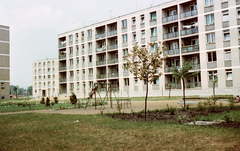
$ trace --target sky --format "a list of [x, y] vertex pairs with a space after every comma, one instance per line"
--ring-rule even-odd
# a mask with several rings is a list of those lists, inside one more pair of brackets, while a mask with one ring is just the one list
[[0, 24], [10, 26], [10, 84], [26, 88], [32, 85], [32, 61], [44, 60], [48, 58], [58, 58], [58, 53], [57, 36], [62, 33], [95, 23], [119, 16], [166, 2], [171, 0], [66, 0], [0, 0]]

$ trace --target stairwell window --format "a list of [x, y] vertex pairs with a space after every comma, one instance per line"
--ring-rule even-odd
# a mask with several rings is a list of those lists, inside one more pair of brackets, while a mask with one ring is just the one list
[[206, 25], [210, 25], [214, 24], [214, 14], [212, 14], [204, 16], [206, 17]]
[[216, 52], [209, 52], [208, 55], [208, 62], [212, 62], [217, 61]]
[[207, 44], [212, 43], [216, 42], [215, 41], [215, 33], [208, 33], [207, 35], [206, 33], [207, 39]]
[[213, 0], [205, 0], [205, 6], [210, 6], [214, 4]]
[[157, 27], [153, 28], [151, 28], [151, 37], [157, 36]]
[[157, 18], [156, 16], [156, 12], [152, 12], [151, 14], [150, 12], [151, 21], [158, 19]]
[[127, 28], [127, 18], [126, 20], [122, 20], [122, 28]]
[[230, 34], [229, 30], [225, 30], [224, 32], [223, 30], [224, 37], [224, 41], [226, 41], [230, 40]]

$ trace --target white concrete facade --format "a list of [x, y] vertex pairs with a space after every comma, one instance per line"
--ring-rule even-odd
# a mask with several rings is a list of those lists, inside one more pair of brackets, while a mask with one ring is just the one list
[[59, 95], [59, 72], [58, 59], [48, 59], [46, 60], [36, 61], [32, 63], [33, 86], [33, 97], [54, 97]]
[[170, 71], [173, 64], [180, 67], [187, 61], [192, 61], [195, 66], [190, 72], [201, 70], [199, 76], [186, 78], [186, 95], [212, 95], [212, 80], [217, 77], [218, 81], [216, 89], [216, 94], [229, 94], [240, 95], [240, 89], [240, 0], [173, 0], [173, 1], [128, 14], [60, 34], [58, 35], [59, 71], [59, 90], [60, 96], [69, 96], [73, 91], [79, 97], [86, 97], [95, 82], [103, 82], [112, 83], [119, 96], [136, 96], [145, 96], [146, 85], [142, 81], [138, 80], [130, 73], [122, 68], [127, 53], [138, 41], [138, 45], [145, 46], [148, 42], [165, 41], [167, 49], [165, 52], [168, 56], [165, 62], [166, 67], [162, 71], [163, 75], [153, 84], [149, 85], [149, 96], [168, 96], [168, 83], [173, 83], [171, 95], [182, 95], [182, 83], [175, 80]]

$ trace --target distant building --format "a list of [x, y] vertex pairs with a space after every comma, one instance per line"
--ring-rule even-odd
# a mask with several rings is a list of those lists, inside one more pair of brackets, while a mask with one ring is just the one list
[[10, 99], [10, 47], [9, 28], [8, 26], [0, 25], [0, 99]]
[[32, 63], [33, 77], [33, 83], [32, 87], [33, 97], [51, 97], [58, 96], [59, 92], [59, 78], [58, 74], [59, 69], [58, 64], [58, 59], [48, 59], [46, 60], [36, 61]]

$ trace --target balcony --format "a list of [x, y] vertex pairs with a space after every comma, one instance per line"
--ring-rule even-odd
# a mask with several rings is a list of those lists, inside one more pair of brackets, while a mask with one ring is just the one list
[[179, 36], [179, 33], [177, 32], [173, 32], [171, 33], [163, 34], [163, 39], [167, 39], [174, 38]]
[[115, 59], [108, 59], [108, 64], [118, 63], [118, 58], [113, 58]]
[[67, 90], [60, 90], [60, 94], [65, 93], [67, 93]]
[[[181, 84], [178, 84], [175, 83], [171, 84], [171, 89], [181, 89]], [[170, 88], [169, 84], [165, 84], [165, 89], [169, 89]]]
[[111, 90], [114, 91], [119, 91], [119, 87], [113, 87], [112, 85]]
[[66, 66], [62, 66], [64, 67], [59, 67], [59, 71], [66, 70]]
[[118, 49], [118, 45], [116, 44], [114, 45], [109, 45], [108, 44], [107, 49], [110, 50]]
[[59, 82], [66, 82], [66, 78], [61, 78], [60, 77]]
[[97, 67], [99, 65], [105, 65], [106, 64], [106, 60], [101, 60], [103, 61], [97, 61], [96, 63]]
[[66, 58], [66, 54], [60, 54], [59, 57], [59, 59], [65, 59]]
[[166, 50], [163, 52], [167, 55], [176, 55], [180, 53], [179, 49], [174, 49], [172, 50]]
[[69, 65], [69, 69], [73, 69], [73, 65]]
[[73, 53], [71, 53], [70, 52], [69, 57], [73, 57]]
[[162, 19], [163, 24], [164, 23], [176, 20], [178, 19], [178, 15], [171, 15], [173, 16], [163, 17]]
[[195, 70], [200, 69], [200, 64], [193, 64], [193, 68], [192, 66], [191, 70]]
[[199, 51], [199, 45], [192, 45], [188, 46], [184, 46], [180, 49], [182, 49], [182, 53], [194, 52]]
[[191, 29], [181, 30], [181, 36], [183, 36], [193, 34], [198, 33], [198, 28], [189, 28]]
[[74, 79], [74, 77], [69, 77], [69, 81], [73, 81]]
[[96, 52], [99, 52], [106, 51], [106, 46], [104, 46], [100, 48], [96, 48]]
[[115, 30], [107, 32], [107, 36], [110, 36], [117, 35], [117, 30]]
[[66, 43], [61, 43], [63, 44], [59, 44], [59, 48], [63, 48], [66, 47]]
[[201, 82], [194, 82], [192, 83], [185, 83], [185, 87], [188, 88], [194, 88], [201, 87]]
[[100, 33], [102, 34], [97, 34], [96, 37], [96, 39], [104, 38], [105, 37], [105, 33]]
[[[164, 72], [167, 73], [172, 72], [170, 71], [174, 68], [172, 67], [164, 67]], [[180, 70], [180, 66], [176, 66], [178, 70], [179, 68]]]
[[118, 72], [114, 72], [116, 73], [108, 73], [108, 78], [112, 78], [117, 77], [119, 76]]
[[102, 79], [106, 78], [106, 74], [98, 74], [97, 77], [97, 79]]
[[191, 10], [193, 11], [184, 12], [180, 14], [180, 17], [181, 19], [189, 17], [194, 16], [198, 14], [197, 10]]

